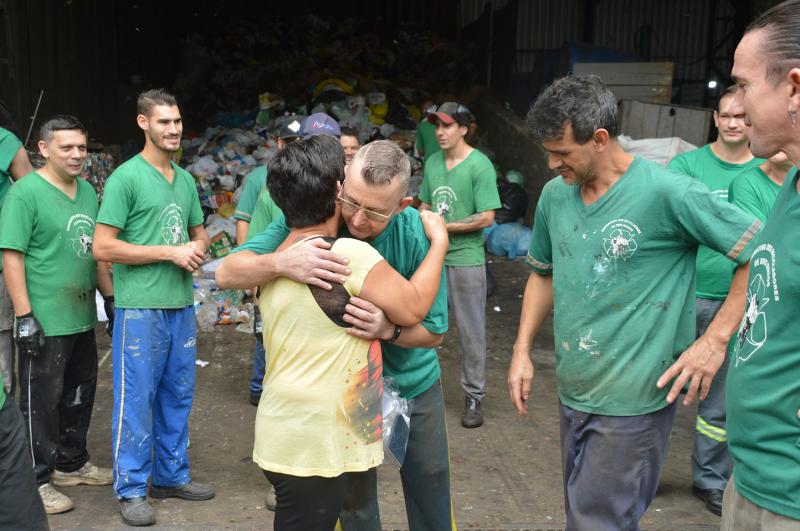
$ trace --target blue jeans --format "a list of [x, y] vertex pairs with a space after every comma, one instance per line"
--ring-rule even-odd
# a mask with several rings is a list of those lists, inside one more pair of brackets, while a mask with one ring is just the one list
[[261, 394], [263, 389], [263, 381], [265, 374], [266, 361], [265, 358], [265, 350], [263, 345], [260, 341], [256, 340], [253, 356], [253, 362], [252, 377], [249, 385], [249, 389], [251, 393]]
[[181, 309], [116, 309], [112, 344], [114, 404], [112, 420], [112, 454], [114, 473], [114, 491], [117, 498], [129, 498], [147, 495], [148, 479], [156, 486], [173, 487], [190, 482], [188, 451], [189, 428], [188, 423], [195, 385], [196, 325], [194, 308], [189, 306]]
[[661, 470], [667, 451], [676, 409], [676, 402], [660, 410], [647, 414], [627, 417], [599, 415], [581, 412], [560, 403], [562, 458], [565, 507], [568, 531], [591, 530], [595, 531], [614, 530], [639, 531], [639, 522], [655, 495]]

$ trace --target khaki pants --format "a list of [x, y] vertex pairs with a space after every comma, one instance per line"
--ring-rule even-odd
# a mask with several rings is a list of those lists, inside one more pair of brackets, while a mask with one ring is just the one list
[[724, 492], [722, 512], [721, 531], [800, 531], [800, 520], [793, 519], [774, 513], [755, 504], [745, 498], [738, 493], [735, 487], [734, 477], [732, 475]]

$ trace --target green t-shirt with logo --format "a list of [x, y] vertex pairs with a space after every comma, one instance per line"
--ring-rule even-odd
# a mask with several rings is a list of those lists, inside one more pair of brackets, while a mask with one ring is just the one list
[[436, 153], [442, 151], [437, 139], [435, 126], [423, 118], [417, 126], [415, 141], [417, 148], [423, 152], [423, 163], [426, 163], [431, 156]]
[[800, 248], [797, 244], [800, 234], [800, 198], [796, 190], [798, 175], [796, 168], [788, 176], [777, 199], [751, 258], [746, 311], [731, 350], [727, 382], [727, 414], [728, 446], [734, 462], [734, 475], [737, 491], [756, 505], [787, 517], [800, 520], [800, 341], [797, 331], [800, 294]]
[[[445, 166], [444, 152], [438, 152], [429, 159], [424, 168], [424, 176], [419, 195], [420, 200], [431, 205], [432, 210], [439, 213], [448, 223], [462, 220], [474, 214], [499, 208], [501, 205], [497, 188], [495, 169], [490, 160], [475, 148], [463, 161], [450, 170]], [[473, 232], [449, 235], [450, 245], [445, 260], [446, 266], [476, 266], [485, 264], [483, 230], [478, 230]]]
[[647, 414], [665, 407], [668, 388], [658, 390], [656, 380], [695, 339], [695, 262], [697, 246], [700, 242], [726, 254], [738, 263], [746, 263], [754, 247], [752, 239], [760, 228], [760, 222], [737, 208], [714, 197], [705, 186], [691, 178], [676, 174], [659, 165], [637, 157], [616, 183], [604, 195], [588, 206], [583, 203], [579, 187], [566, 184], [560, 176], [546, 184], [539, 200], [527, 260], [536, 273], [553, 275], [555, 344], [556, 348], [558, 391], [562, 404], [587, 413], [620, 416]]
[[[171, 183], [139, 154], [117, 168], [107, 181], [97, 221], [120, 229], [118, 238], [131, 244], [152, 246], [159, 245], [179, 246], [189, 242], [188, 228], [203, 224], [203, 216], [194, 179], [188, 172], [173, 163], [174, 177]], [[115, 306], [122, 308], [165, 309], [181, 308], [193, 305], [192, 274], [168, 261], [140, 265], [114, 264]]]
[[[669, 168], [674, 171], [697, 179], [704, 183], [715, 196], [724, 201], [728, 201], [728, 190], [733, 179], [743, 171], [753, 168], [764, 162], [764, 159], [754, 158], [746, 163], [738, 164], [729, 163], [722, 160], [713, 153], [709, 144], [700, 148], [678, 155], [670, 161]], [[733, 270], [730, 266], [730, 262], [722, 255], [705, 246], [701, 246], [698, 251], [697, 258], [697, 297], [716, 300], [724, 300], [728, 294], [733, 276]]]
[[760, 167], [754, 167], [739, 174], [730, 184], [728, 197], [730, 202], [759, 218], [762, 222], [766, 222], [773, 205], [782, 187], [773, 181]]
[[[12, 162], [19, 150], [22, 146], [22, 142], [10, 131], [0, 127], [0, 207], [2, 207], [3, 201], [6, 194], [11, 186], [11, 177], [9, 169]], [[0, 271], [2, 271], [2, 254], [0, 251]], [[0, 402], [0, 407], [2, 406], [2, 402]]]
[[[407, 279], [411, 278], [424, 260], [430, 246], [417, 210], [410, 208], [406, 208], [391, 219], [381, 234], [369, 243], [377, 250], [392, 267]], [[384, 375], [394, 379], [402, 396], [411, 399], [425, 392], [439, 379], [441, 371], [436, 350], [432, 348], [406, 348], [387, 342], [382, 342], [383, 365]], [[251, 238], [243, 245], [235, 250], [248, 250], [260, 254], [272, 253], [282, 243], [289, 233], [282, 214], [267, 229]], [[448, 316], [446, 282], [445, 275], [443, 270], [439, 290], [429, 313], [421, 323], [431, 334], [444, 334], [448, 328]], [[351, 237], [343, 225], [341, 237]]]
[[234, 219], [250, 222], [257, 204], [261, 192], [265, 190], [267, 175], [267, 166], [259, 166], [246, 175], [242, 187], [242, 191], [239, 198], [234, 215]]
[[75, 198], [71, 199], [37, 173], [33, 172], [13, 185], [5, 199], [0, 217], [0, 248], [14, 250], [24, 254], [26, 284], [32, 311], [43, 327], [46, 336], [59, 336], [79, 333], [93, 328], [97, 322], [95, 298], [96, 282], [96, 263], [92, 254], [92, 240], [98, 208], [96, 193], [90, 184], [78, 178]]

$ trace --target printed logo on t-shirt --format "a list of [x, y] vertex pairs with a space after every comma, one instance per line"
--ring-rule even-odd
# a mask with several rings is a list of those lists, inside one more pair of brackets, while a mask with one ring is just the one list
[[780, 298], [779, 288], [777, 283], [775, 267], [776, 267], [775, 250], [771, 244], [766, 243], [757, 247], [751, 258], [750, 264], [751, 272], [751, 281], [748, 289], [746, 310], [738, 331], [735, 348], [736, 366], [747, 361], [766, 343], [768, 336], [768, 325], [766, 315], [764, 310], [771, 301], [778, 302]]
[[728, 190], [727, 188], [725, 189], [713, 190], [712, 193], [713, 196], [719, 199], [727, 202], [728, 200]]
[[638, 244], [635, 238], [642, 233], [640, 229], [634, 222], [623, 218], [619, 218], [609, 222], [603, 227], [602, 232], [604, 236], [603, 240], [603, 244], [606, 255], [613, 260], [626, 260], [633, 256], [638, 248]]
[[72, 249], [79, 258], [86, 259], [92, 258], [92, 245], [95, 222], [91, 217], [85, 214], [75, 214], [69, 218], [66, 227], [66, 232], [68, 233]]
[[159, 221], [161, 224], [161, 236], [163, 240], [167, 245], [178, 246], [188, 242], [189, 238], [184, 228], [183, 215], [183, 211], [181, 207], [174, 203], [170, 203], [162, 210], [159, 216]]
[[447, 218], [451, 211], [453, 206], [457, 201], [457, 195], [451, 187], [447, 186], [440, 186], [434, 190], [432, 195], [434, 202], [433, 206], [438, 214], [444, 218]]

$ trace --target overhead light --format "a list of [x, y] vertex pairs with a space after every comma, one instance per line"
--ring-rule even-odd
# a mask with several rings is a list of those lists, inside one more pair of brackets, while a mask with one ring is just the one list
[[714, 89], [716, 88], [718, 84], [717, 81], [713, 80], [710, 80], [707, 85], [709, 89]]

